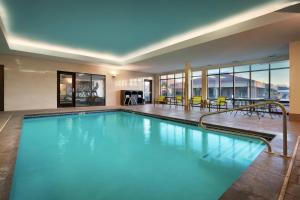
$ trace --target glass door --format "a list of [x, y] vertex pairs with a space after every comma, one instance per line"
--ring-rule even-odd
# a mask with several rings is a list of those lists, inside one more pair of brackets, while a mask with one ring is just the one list
[[144, 95], [145, 103], [152, 103], [152, 80], [144, 80]]
[[91, 79], [91, 75], [89, 74], [81, 73], [77, 73], [76, 76], [76, 106], [88, 106], [90, 105], [91, 93], [91, 83], [92, 85]]
[[99, 106], [100, 105], [105, 105], [106, 101], [105, 96], [105, 76], [99, 75], [92, 75], [92, 80], [91, 101], [91, 105]]
[[57, 86], [57, 106], [60, 107], [73, 107], [75, 104], [75, 73], [69, 72], [64, 72], [58, 71], [57, 76], [58, 83]]
[[105, 105], [105, 76], [99, 75], [90, 74], [82, 73], [76, 73], [76, 106], [98, 106]]

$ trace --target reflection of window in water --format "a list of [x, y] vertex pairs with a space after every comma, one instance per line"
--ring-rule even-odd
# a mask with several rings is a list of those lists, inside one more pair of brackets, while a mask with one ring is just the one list
[[143, 124], [144, 136], [144, 140], [145, 144], [149, 144], [151, 132], [151, 123], [150, 119], [143, 119]]
[[160, 135], [161, 141], [163, 144], [181, 146], [185, 146], [185, 128], [180, 126], [177, 126], [172, 124], [160, 123]]
[[203, 139], [202, 136], [203, 136], [201, 132], [199, 131], [194, 130], [189, 130], [188, 133], [189, 142], [188, 140], [189, 145], [192, 149], [193, 150], [198, 152], [202, 152], [202, 145], [203, 147], [202, 140]]

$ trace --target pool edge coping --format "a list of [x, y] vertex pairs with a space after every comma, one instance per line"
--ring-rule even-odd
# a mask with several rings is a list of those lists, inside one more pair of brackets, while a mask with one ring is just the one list
[[[22, 123], [24, 119], [32, 118], [47, 117], [55, 116], [72, 115], [77, 115], [81, 113], [96, 113], [111, 112], [122, 111], [131, 113], [135, 113], [143, 115], [171, 121], [176, 122], [197, 126], [198, 124], [196, 121], [183, 119], [155, 114], [151, 113], [143, 112], [129, 109], [119, 108], [108, 108], [110, 109], [92, 110], [81, 110], [75, 111], [57, 112], [39, 113], [23, 114], [19, 114], [19, 117], [22, 117], [20, 128], [15, 131], [19, 133], [18, 140], [16, 146], [16, 156], [17, 154], [19, 145], [19, 141], [23, 124], [24, 123]], [[8, 190], [8, 199], [9, 197], [12, 185], [12, 181], [16, 162], [17, 155], [15, 158], [12, 169], [10, 170], [12, 171], [10, 179], [8, 180], [7, 181], [9, 185]], [[241, 174], [239, 178], [235, 180], [233, 184], [219, 197], [222, 198], [225, 193], [232, 188], [234, 183], [238, 182], [240, 177], [244, 174], [248, 173], [248, 168], [246, 171]], [[251, 164], [249, 167], [252, 166], [254, 162], [258, 157], [264, 153], [264, 151], [262, 151], [258, 156]], [[245, 132], [249, 132], [247, 130], [239, 129], [237, 129]], [[272, 134], [266, 133], [269, 135], [274, 135], [273, 139], [277, 136]], [[206, 124], [214, 125], [215, 127], [215, 124], [205, 123]], [[2, 194], [0, 194], [1, 198]], [[15, 117], [17, 116], [12, 116]], [[256, 132], [259, 133], [261, 132]]]
[[[174, 117], [170, 117], [156, 114], [149, 113], [133, 110], [121, 108], [118, 108], [114, 109], [101, 110], [83, 111], [78, 111], [53, 113], [33, 114], [26, 114], [24, 115], [24, 119], [37, 118], [50, 117], [57, 116], [72, 115], [89, 114], [93, 114], [107, 112], [115, 112], [119, 111], [121, 112], [136, 113], [144, 116], [148, 116], [170, 121], [182, 123], [191, 125], [198, 126], [199, 123], [195, 121], [191, 120], [182, 119]], [[219, 129], [215, 131], [218, 131], [241, 132], [245, 133], [246, 136], [257, 135], [262, 137], [270, 141], [276, 137], [276, 135], [271, 133], [262, 132], [254, 131], [238, 128], [234, 128], [226, 126], [219, 125], [213, 123], [203, 122], [205, 125], [217, 127]]]

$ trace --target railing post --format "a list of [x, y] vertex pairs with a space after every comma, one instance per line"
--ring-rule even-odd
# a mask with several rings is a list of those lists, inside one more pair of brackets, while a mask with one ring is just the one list
[[288, 156], [288, 152], [287, 137], [287, 113], [285, 108], [282, 104], [275, 102], [272, 103], [280, 107], [281, 108], [283, 117], [282, 116], [283, 124], [283, 156], [289, 157]]
[[288, 156], [287, 137], [287, 119], [286, 119], [287, 117], [285, 113], [283, 116], [283, 154], [284, 156]]

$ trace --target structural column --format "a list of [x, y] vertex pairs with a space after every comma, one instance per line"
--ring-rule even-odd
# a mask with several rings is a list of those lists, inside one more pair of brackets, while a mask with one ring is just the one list
[[187, 63], [186, 63], [184, 67], [185, 78], [184, 87], [184, 97], [185, 99], [184, 110], [187, 111], [189, 110], [189, 106], [190, 106], [189, 102], [190, 94], [189, 95], [190, 91], [190, 85], [191, 69], [191, 65]]
[[290, 42], [289, 46], [289, 50], [290, 70], [290, 106], [289, 110], [290, 116], [290, 120], [300, 120], [300, 70], [300, 41], [296, 41], [294, 42]]
[[207, 92], [208, 88], [207, 90], [208, 86], [207, 88], [208, 84], [207, 69], [203, 69], [202, 72], [202, 84], [201, 95], [203, 100], [207, 100], [208, 98], [208, 90]]
[[152, 95], [153, 101], [152, 101], [154, 104], [154, 100], [160, 95], [160, 77], [157, 73], [154, 77], [154, 94]]

